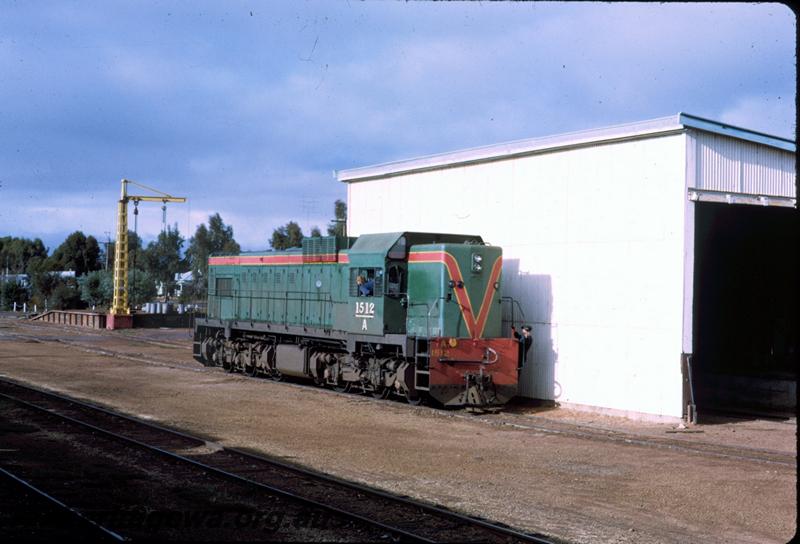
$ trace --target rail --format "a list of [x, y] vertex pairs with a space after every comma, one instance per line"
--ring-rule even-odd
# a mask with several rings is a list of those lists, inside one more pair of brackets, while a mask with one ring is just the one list
[[[404, 541], [434, 543], [434, 540], [428, 539], [400, 528], [391, 526], [329, 504], [310, 499], [274, 486], [262, 483], [232, 472], [213, 466], [147, 443], [139, 439], [135, 439], [76, 418], [5, 393], [0, 393], [0, 397], [13, 401], [20, 405], [55, 417], [98, 434], [140, 449], [157, 454], [177, 462], [184, 463], [229, 480], [252, 486], [282, 497], [297, 501], [311, 507], [318, 508], [349, 519], [370, 525], [389, 532], [397, 537], [402, 537]], [[138, 423], [147, 428], [177, 435], [196, 440], [200, 443], [206, 443], [203, 440], [165, 428], [139, 421], [109, 410], [101, 410], [107, 414], [132, 422]], [[26, 388], [41, 395], [63, 400], [90, 410], [96, 410], [95, 406], [33, 388]], [[14, 386], [23, 387], [15, 382]]]
[[[487, 542], [529, 542], [544, 544], [553, 542], [542, 535], [524, 533], [509, 527], [455, 512], [407, 497], [396, 496], [380, 490], [237, 449], [224, 447], [218, 450], [219, 459], [215, 462], [212, 455], [204, 454], [202, 462], [147, 443], [171, 436], [206, 444], [204, 439], [148, 422], [83, 401], [5, 379], [0, 379], [3, 397], [120, 441], [197, 467], [205, 471], [322, 509], [386, 531], [403, 542], [438, 542], [452, 540], [445, 535], [459, 535], [456, 541]], [[268, 466], [280, 471], [275, 476], [282, 484], [278, 487], [252, 479], [254, 474], [261, 474]], [[291, 477], [287, 474], [293, 474], [300, 479], [295, 484], [297, 491], [289, 490]], [[156, 433], [146, 442], [141, 433], [147, 430]], [[139, 437], [135, 439], [116, 432], [115, 427]], [[242, 475], [232, 472], [236, 466], [242, 466]], [[316, 486], [316, 496], [323, 499], [315, 499], [312, 483]]]
[[103, 526], [51, 495], [33, 485], [29, 482], [0, 467], [0, 475], [14, 482], [28, 491], [43, 499], [48, 503], [54, 506], [91, 530], [98, 534], [94, 535], [109, 538], [114, 541], [125, 541], [125, 538], [108, 528]]

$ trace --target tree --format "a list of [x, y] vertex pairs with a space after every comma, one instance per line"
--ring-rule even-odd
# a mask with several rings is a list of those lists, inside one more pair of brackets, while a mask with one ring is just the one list
[[193, 274], [193, 286], [191, 296], [196, 300], [204, 298], [207, 291], [207, 280], [208, 258], [215, 253], [222, 253], [233, 254], [238, 253], [242, 250], [235, 240], [232, 226], [224, 224], [219, 212], [209, 217], [208, 228], [204, 223], [198, 226], [194, 236], [190, 238], [186, 256], [190, 268]]
[[156, 280], [149, 272], [141, 269], [133, 269], [129, 271], [129, 298], [128, 302], [131, 307], [140, 305], [152, 299], [157, 295]]
[[321, 237], [322, 235], [320, 230], [319, 227], [315, 226], [313, 226], [310, 235], [310, 237]]
[[80, 276], [92, 271], [97, 270], [101, 267], [99, 259], [100, 253], [99, 245], [96, 239], [92, 236], [85, 236], [83, 232], [79, 231], [75, 231], [54, 251], [52, 256], [55, 266], [59, 270], [75, 270], [76, 276]]
[[[142, 240], [134, 231], [128, 230], [128, 261], [129, 267], [139, 266], [143, 262], [144, 256], [144, 252]], [[116, 241], [113, 241], [108, 244], [108, 255], [101, 251], [101, 268], [105, 268], [106, 261], [108, 264], [108, 270], [114, 270]]]
[[184, 241], [179, 232], [176, 224], [174, 228], [167, 227], [167, 230], [160, 233], [156, 241], [150, 243], [144, 252], [142, 264], [144, 269], [157, 281], [162, 282], [167, 288], [174, 283], [175, 274], [185, 270], [186, 263], [181, 257], [181, 252]]
[[285, 225], [274, 229], [270, 243], [271, 247], [276, 250], [280, 250], [295, 247], [301, 247], [304, 236], [301, 228], [295, 221], [290, 221]]
[[89, 273], [77, 279], [80, 289], [80, 297], [83, 302], [90, 306], [109, 307], [113, 297], [113, 272], [110, 270], [97, 270]]
[[25, 238], [7, 237], [0, 237], [0, 269], [4, 274], [7, 269], [9, 274], [18, 274], [27, 272], [28, 264], [31, 259], [38, 258], [42, 259], [47, 257], [47, 250], [42, 241], [38, 238], [31, 240]]
[[76, 278], [61, 278], [54, 275], [55, 280], [54, 287], [48, 300], [48, 309], [57, 309], [61, 310], [81, 308], [83, 305], [80, 296], [80, 290]]
[[346, 229], [347, 207], [344, 201], [337, 199], [334, 204], [334, 219], [329, 224], [327, 230], [329, 236], [345, 236]]
[[52, 258], [46, 257], [35, 257], [29, 261], [27, 270], [30, 277], [31, 288], [32, 290], [31, 303], [43, 308], [47, 300], [51, 297], [53, 292], [58, 284], [60, 279], [57, 275], [53, 274], [56, 264]]

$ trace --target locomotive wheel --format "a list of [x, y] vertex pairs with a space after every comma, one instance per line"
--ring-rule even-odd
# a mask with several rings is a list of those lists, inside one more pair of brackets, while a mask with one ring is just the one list
[[405, 397], [409, 405], [416, 406], [420, 405], [423, 403], [423, 399], [424, 400], [422, 396], [413, 396], [410, 392], [406, 392]]
[[257, 374], [257, 366], [254, 360], [252, 349], [251, 348], [246, 351], [242, 361], [243, 365], [243, 373], [254, 378]]
[[351, 382], [338, 382], [337, 384], [333, 386], [333, 388], [336, 392], [343, 393], [349, 393], [351, 389]]
[[269, 376], [271, 380], [277, 381], [279, 382], [283, 380], [283, 376], [279, 370], [275, 369], [273, 369]]
[[389, 396], [391, 389], [386, 387], [382, 386], [370, 392], [373, 398], [380, 399], [385, 399]]

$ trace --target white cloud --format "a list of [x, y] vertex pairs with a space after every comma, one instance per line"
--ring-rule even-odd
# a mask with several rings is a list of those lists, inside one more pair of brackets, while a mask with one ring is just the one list
[[785, 94], [769, 96], [748, 96], [739, 98], [732, 106], [722, 111], [719, 115], [719, 121], [733, 125], [791, 139], [796, 139], [795, 114], [795, 93], [790, 91]]

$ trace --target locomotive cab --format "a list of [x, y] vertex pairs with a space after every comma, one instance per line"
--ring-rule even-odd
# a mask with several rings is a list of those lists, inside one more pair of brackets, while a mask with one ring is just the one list
[[407, 299], [407, 237], [402, 233], [365, 235], [360, 237], [348, 252], [349, 267], [342, 271], [346, 276], [345, 281], [347, 287], [346, 308], [340, 309], [342, 322], [346, 324], [349, 333], [368, 335], [405, 334]]
[[[476, 254], [496, 253], [495, 257], [499, 257], [500, 249], [484, 246], [481, 237], [426, 233], [400, 233], [368, 234], [360, 236], [348, 252], [349, 267], [342, 271], [345, 277], [347, 308], [339, 308], [339, 314], [349, 333], [369, 335], [400, 334], [428, 337], [444, 334], [445, 313], [459, 312], [451, 306], [442, 306], [439, 313], [432, 307], [447, 296], [446, 289], [454, 289], [441, 281], [444, 277], [440, 272], [431, 277], [427, 271], [420, 273], [409, 261], [410, 255], [418, 252], [422, 249], [449, 248], [450, 254], [457, 254], [461, 260], [464, 246], [472, 249], [466, 259]], [[440, 324], [429, 331], [431, 310]], [[483, 280], [474, 274], [466, 279], [470, 285]], [[457, 335], [466, 335], [463, 325], [461, 331], [447, 331]], [[409, 293], [409, 285], [413, 286], [413, 293]], [[409, 331], [408, 326], [413, 326], [414, 332]]]

